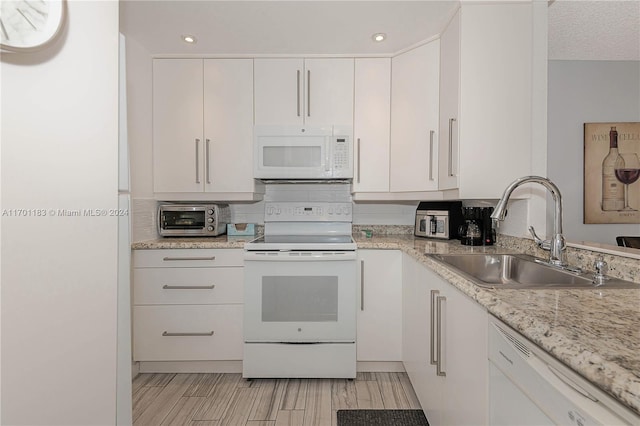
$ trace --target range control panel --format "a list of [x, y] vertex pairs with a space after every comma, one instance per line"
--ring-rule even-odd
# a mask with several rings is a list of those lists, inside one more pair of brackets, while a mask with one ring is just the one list
[[324, 222], [329, 221], [336, 222], [352, 222], [352, 203], [340, 202], [336, 203], [330, 202], [274, 202], [265, 204], [265, 222]]

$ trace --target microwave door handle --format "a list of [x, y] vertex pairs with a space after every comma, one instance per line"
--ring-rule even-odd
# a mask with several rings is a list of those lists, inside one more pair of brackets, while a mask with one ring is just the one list
[[297, 99], [296, 103], [297, 109], [297, 116], [300, 117], [300, 83], [301, 71], [297, 69], [297, 74], [296, 91]]
[[331, 152], [332, 143], [326, 143], [325, 146], [325, 171], [328, 172], [332, 170], [331, 157]]

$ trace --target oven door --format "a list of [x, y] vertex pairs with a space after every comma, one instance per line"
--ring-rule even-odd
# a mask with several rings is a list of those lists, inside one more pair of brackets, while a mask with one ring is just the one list
[[207, 226], [206, 220], [207, 216], [206, 212], [207, 208], [204, 206], [160, 206], [158, 213], [158, 231], [161, 236], [206, 235], [205, 230]]
[[316, 252], [277, 251], [273, 252], [245, 252], [244, 332], [245, 342], [274, 342], [297, 343], [333, 342], [355, 342], [356, 332], [356, 251], [338, 252]]

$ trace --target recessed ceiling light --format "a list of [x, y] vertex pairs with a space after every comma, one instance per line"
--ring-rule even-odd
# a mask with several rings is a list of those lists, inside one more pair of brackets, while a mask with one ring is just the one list
[[381, 42], [385, 40], [386, 38], [386, 34], [384, 33], [375, 33], [374, 35], [373, 33], [372, 39], [376, 42]]
[[193, 44], [197, 43], [197, 40], [195, 36], [191, 35], [182, 35], [182, 40], [186, 43]]

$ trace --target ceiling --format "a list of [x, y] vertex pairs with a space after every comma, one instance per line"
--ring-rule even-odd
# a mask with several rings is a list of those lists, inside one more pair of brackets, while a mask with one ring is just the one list
[[[441, 32], [455, 11], [459, 2], [454, 0], [396, 1], [286, 1], [148, 0], [120, 0], [121, 31], [142, 45], [153, 55], [213, 55], [378, 54], [385, 55], [392, 54]], [[549, 59], [606, 60], [640, 60], [640, 0], [602, 0], [598, 1], [576, 0], [550, 0], [549, 5]], [[180, 39], [182, 34], [194, 34], [199, 41], [189, 46]], [[370, 37], [376, 32], [385, 32], [388, 37], [383, 43], [374, 43]]]
[[[457, 2], [447, 1], [155, 1], [123, 0], [121, 4], [121, 29], [123, 33], [139, 42], [152, 54], [365, 54], [391, 54], [440, 33], [455, 11]], [[194, 34], [199, 41], [193, 45], [188, 45], [179, 38], [183, 34]], [[372, 34], [384, 31], [388, 37], [383, 43], [373, 43]]]

